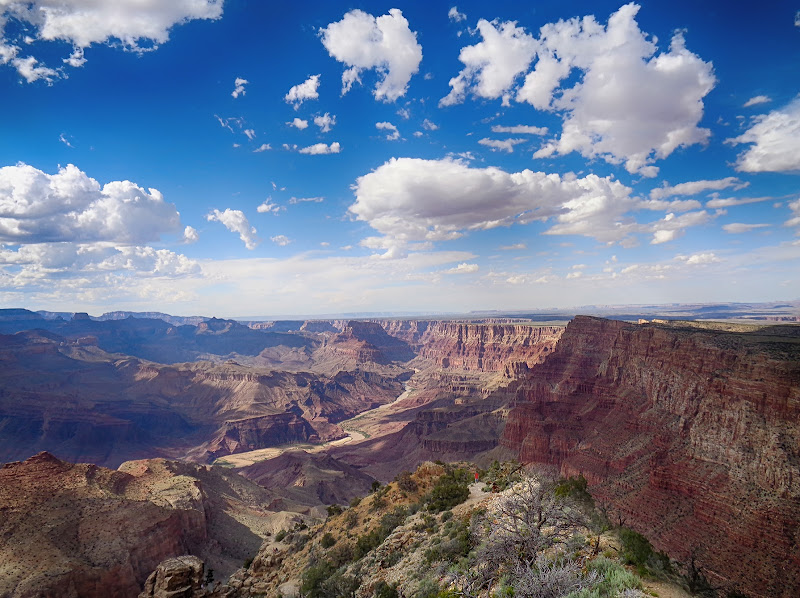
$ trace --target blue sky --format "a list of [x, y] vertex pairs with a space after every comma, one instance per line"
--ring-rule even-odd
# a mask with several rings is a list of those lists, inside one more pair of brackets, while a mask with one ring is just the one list
[[532, 309], [597, 304], [786, 300], [800, 298], [800, 4], [666, 1], [617, 2], [299, 3], [205, 0], [95, 2], [91, 0], [0, 1], [0, 98], [0, 305], [69, 311], [145, 310], [226, 316]]

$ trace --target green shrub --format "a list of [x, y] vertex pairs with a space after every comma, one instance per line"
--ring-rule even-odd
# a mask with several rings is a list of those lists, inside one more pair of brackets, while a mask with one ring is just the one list
[[617, 562], [603, 557], [599, 557], [587, 563], [586, 567], [588, 572], [596, 571], [599, 577], [598, 582], [594, 587], [571, 593], [567, 598], [615, 598], [623, 591], [627, 589], [641, 589], [641, 582], [637, 576], [630, 572]]
[[323, 588], [323, 583], [331, 577], [334, 572], [333, 566], [328, 562], [323, 560], [313, 564], [306, 568], [301, 579], [301, 591], [306, 598], [327, 598]]
[[362, 498], [357, 496], [352, 499], [349, 504], [351, 508], [357, 507], [360, 503]]
[[331, 533], [325, 533], [322, 538], [320, 542], [323, 548], [329, 548], [336, 544], [336, 540]]
[[397, 589], [397, 585], [389, 585], [383, 580], [378, 582], [375, 587], [374, 592], [374, 598], [400, 598]]
[[628, 528], [621, 528], [619, 531], [619, 536], [622, 546], [621, 557], [626, 564], [630, 564], [636, 566], [645, 566], [650, 558], [653, 554], [652, 546], [646, 537]]
[[469, 486], [470, 478], [468, 472], [463, 469], [456, 469], [446, 473], [438, 479], [426, 501], [428, 510], [434, 512], [439, 512], [447, 510], [465, 501], [469, 496]]
[[281, 542], [286, 536], [288, 532], [287, 531], [282, 529], [276, 534], [275, 539], [277, 542]]
[[332, 517], [336, 515], [340, 514], [344, 511], [343, 510], [341, 506], [335, 503], [327, 507], [327, 513], [329, 517]]

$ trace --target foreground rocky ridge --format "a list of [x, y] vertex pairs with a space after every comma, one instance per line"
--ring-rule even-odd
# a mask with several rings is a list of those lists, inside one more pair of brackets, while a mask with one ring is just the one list
[[137, 595], [150, 572], [164, 559], [187, 553], [199, 555], [222, 576], [227, 576], [257, 549], [268, 534], [294, 516], [269, 509], [277, 495], [230, 472], [160, 459], [129, 462], [116, 471], [89, 464], [70, 464], [44, 452], [23, 462], [6, 463], [0, 471], [0, 595], [13, 598], [56, 597], [125, 598]]
[[554, 352], [524, 380], [514, 385], [520, 403], [510, 412], [501, 442], [524, 461], [555, 464], [567, 475], [584, 474], [594, 495], [620, 518], [651, 539], [657, 547], [685, 563], [694, 557], [718, 585], [739, 587], [753, 596], [788, 598], [800, 594], [800, 327], [773, 327], [741, 331], [682, 323], [638, 325], [579, 316], [569, 324]]

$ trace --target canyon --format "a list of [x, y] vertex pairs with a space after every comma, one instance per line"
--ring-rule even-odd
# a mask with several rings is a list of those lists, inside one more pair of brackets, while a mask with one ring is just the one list
[[[584, 475], [594, 497], [614, 519], [648, 536], [656, 547], [682, 563], [695, 562], [714, 584], [756, 597], [793, 597], [800, 589], [800, 327], [787, 324], [740, 325], [669, 321], [632, 323], [578, 315], [565, 327], [515, 318], [323, 320], [240, 323], [224, 320], [128, 318], [97, 320], [81, 315], [47, 318], [26, 310], [0, 310], [0, 461], [10, 461], [0, 472], [34, 480], [45, 468], [71, 479], [59, 496], [74, 495], [58, 513], [78, 509], [97, 492], [122, 504], [127, 499], [116, 478], [145, 470], [162, 471], [162, 478], [223, 474], [265, 491], [248, 508], [262, 509], [266, 528], [242, 518], [249, 538], [262, 538], [280, 522], [324, 517], [324, 506], [366, 494], [374, 480], [386, 481], [424, 461], [471, 461], [481, 466], [507, 458], [555, 466], [565, 476]], [[160, 560], [188, 552], [212, 561], [215, 570], [226, 575], [245, 559], [203, 549], [204, 542], [219, 546], [213, 534], [180, 514], [173, 544], [159, 538], [146, 565], [132, 569], [121, 547], [112, 554], [138, 589]], [[32, 503], [10, 494], [0, 495], [0, 505], [33, 526], [46, 519], [43, 495], [54, 491], [27, 481]], [[73, 567], [78, 577], [92, 578], [93, 562], [65, 559], [62, 551], [41, 553], [59, 571]], [[139, 493], [136, 500], [163, 506], [155, 494]], [[15, 562], [21, 570], [33, 567], [31, 560]], [[97, 520], [115, 521], [101, 508]], [[18, 542], [17, 530], [1, 546]], [[234, 454], [245, 467], [224, 460]], [[146, 533], [136, 542], [149, 546]]]

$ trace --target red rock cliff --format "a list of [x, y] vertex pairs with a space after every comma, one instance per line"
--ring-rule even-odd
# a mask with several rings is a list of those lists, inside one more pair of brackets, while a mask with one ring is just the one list
[[436, 362], [443, 367], [468, 370], [489, 371], [501, 371], [509, 362], [524, 362], [529, 365], [537, 364], [552, 350], [563, 331], [563, 327], [543, 326], [536, 326], [525, 324], [480, 324], [449, 322], [436, 322], [426, 327], [425, 331], [420, 337], [420, 355]]
[[579, 316], [567, 328], [554, 351], [517, 386], [519, 404], [510, 413], [501, 443], [518, 453], [522, 461], [556, 464], [566, 475], [584, 474], [595, 497], [627, 520], [627, 525], [648, 536], [657, 548], [686, 563], [692, 554], [716, 584], [745, 591], [752, 596], [789, 598], [800, 595], [800, 327], [776, 326], [746, 333], [652, 324], [639, 325]]

